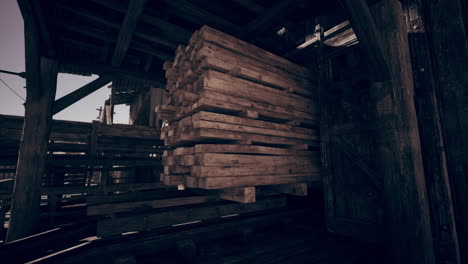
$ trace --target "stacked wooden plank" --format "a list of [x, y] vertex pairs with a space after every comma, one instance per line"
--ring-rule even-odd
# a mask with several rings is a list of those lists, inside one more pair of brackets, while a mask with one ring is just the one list
[[168, 104], [157, 108], [156, 112], [166, 120], [161, 136], [166, 145], [174, 148], [163, 153], [164, 173], [160, 176], [163, 183], [170, 185], [183, 185], [194, 188], [211, 189], [266, 185], [305, 183], [319, 180], [320, 159], [318, 149], [317, 109], [313, 82], [309, 71], [280, 57], [211, 28], [204, 26], [193, 35], [188, 46], [181, 46], [177, 49], [174, 62], [165, 62], [167, 86], [169, 93]]

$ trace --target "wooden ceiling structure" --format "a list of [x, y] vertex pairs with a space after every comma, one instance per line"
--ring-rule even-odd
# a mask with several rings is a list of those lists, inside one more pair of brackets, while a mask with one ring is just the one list
[[[231, 0], [219, 1], [197, 0], [85, 0], [81, 1], [61, 0], [44, 0], [40, 1], [19, 1], [26, 4], [30, 2], [30, 8], [40, 27], [41, 42], [40, 46], [43, 54], [58, 61], [59, 72], [84, 75], [97, 74], [101, 76], [96, 85], [91, 85], [95, 90], [104, 81], [112, 80], [112, 104], [130, 103], [136, 94], [146, 87], [165, 87], [165, 79], [162, 65], [165, 61], [172, 60], [178, 45], [186, 45], [193, 32], [205, 24], [244, 40], [255, 44], [271, 52], [291, 58], [299, 54], [297, 46], [311, 44], [314, 40], [309, 35], [314, 33], [314, 20], [317, 16], [341, 9], [338, 1], [328, 1], [318, 4], [313, 1], [295, 0]], [[349, 23], [345, 22], [330, 30], [331, 37], [342, 33], [339, 41], [343, 42], [343, 35], [349, 46], [357, 42]], [[70, 98], [64, 98], [64, 102], [74, 101]], [[281, 34], [277, 32], [283, 28], [287, 29]]]

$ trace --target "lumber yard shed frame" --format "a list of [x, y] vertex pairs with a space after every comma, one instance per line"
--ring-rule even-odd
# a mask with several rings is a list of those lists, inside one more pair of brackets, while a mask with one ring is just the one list
[[[11, 217], [7, 240], [14, 241], [32, 234], [38, 218], [40, 197], [52, 120], [52, 116], [112, 81], [112, 93], [108, 105], [130, 104], [150, 87], [164, 88], [163, 62], [173, 60], [175, 49], [181, 44], [186, 44], [194, 31], [205, 24], [308, 67], [317, 74], [320, 103], [320, 135], [323, 187], [325, 195], [326, 222], [329, 231], [387, 245], [395, 263], [468, 263], [468, 178], [466, 149], [468, 149], [466, 78], [467, 45], [466, 30], [466, 3], [458, 0], [439, 1], [431, 0], [378, 1], [350, 0], [317, 2], [298, 0], [255, 1], [251, 0], [208, 1], [168, 0], [91, 0], [81, 1], [59, 0], [17, 0], [24, 20], [27, 94], [24, 122], [12, 198]], [[58, 72], [85, 75], [98, 74], [99, 78], [54, 102]], [[369, 187], [362, 187], [342, 178], [348, 172], [346, 168], [356, 170]], [[376, 213], [363, 216], [354, 209], [341, 209], [343, 204]], [[354, 195], [359, 192], [359, 202], [346, 204]]]

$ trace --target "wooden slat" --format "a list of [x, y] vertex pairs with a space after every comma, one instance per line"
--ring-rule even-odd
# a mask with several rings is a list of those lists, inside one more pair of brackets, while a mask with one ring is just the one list
[[230, 166], [191, 166], [191, 176], [198, 177], [219, 177], [248, 176], [265, 175], [286, 174], [290, 173], [293, 174], [297, 174], [311, 172], [320, 172], [320, 168], [319, 165], [306, 165], [280, 165], [276, 166], [265, 164], [259, 162], [257, 165], [242, 165], [238, 166], [234, 165]]
[[228, 154], [202, 153], [204, 154], [196, 154], [196, 164], [206, 166], [231, 166], [240, 165], [245, 166], [249, 164], [253, 166], [260, 166], [260, 164], [268, 165], [273, 166], [293, 165], [304, 164], [312, 164], [319, 158], [317, 154], [313, 153], [314, 156], [266, 156], [250, 155]]
[[251, 176], [237, 177], [207, 177], [203, 178], [199, 177], [186, 177], [187, 185], [189, 187], [207, 189], [220, 189], [236, 187], [249, 186], [273, 185], [280, 184], [290, 184], [300, 182], [305, 183], [309, 183], [320, 182], [321, 178], [319, 173], [308, 173], [304, 174], [296, 174], [274, 175]]
[[199, 31], [199, 35], [200, 39], [207, 41], [220, 46], [231, 51], [257, 60], [265, 63], [275, 65], [291, 74], [301, 77], [305, 78], [309, 78], [311, 74], [309, 70], [303, 67], [293, 63], [281, 57], [259, 48], [248, 43], [223, 33], [207, 26], [203, 26]]

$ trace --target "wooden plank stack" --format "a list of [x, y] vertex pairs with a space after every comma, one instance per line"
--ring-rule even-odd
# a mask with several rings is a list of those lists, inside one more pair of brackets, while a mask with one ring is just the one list
[[205, 26], [193, 34], [188, 47], [180, 46], [176, 51], [174, 62], [166, 62], [164, 66], [169, 94], [168, 104], [156, 108], [157, 114], [167, 121], [160, 136], [171, 149], [164, 152], [163, 156], [164, 172], [161, 176], [162, 182], [169, 185], [183, 185], [191, 188], [214, 189], [267, 185], [306, 183], [320, 180], [320, 162], [318, 146], [317, 110], [314, 85], [310, 73], [307, 69], [259, 48], [209, 27]]

